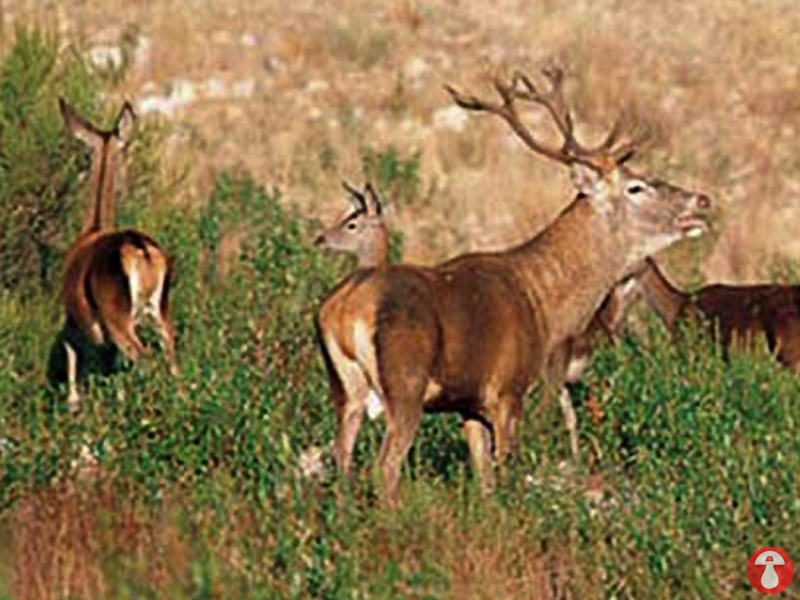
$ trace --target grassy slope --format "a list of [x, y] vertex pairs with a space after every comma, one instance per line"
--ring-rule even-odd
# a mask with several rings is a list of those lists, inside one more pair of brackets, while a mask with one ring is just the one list
[[[380, 424], [365, 426], [356, 452], [361, 475], [345, 495], [335, 482], [297, 479], [298, 457], [305, 447], [329, 445], [336, 426], [310, 324], [312, 311], [346, 266], [311, 250], [306, 242], [308, 223], [281, 210], [273, 197], [245, 178], [221, 178], [208, 209], [177, 215], [169, 209], [143, 220], [159, 239], [168, 240], [182, 267], [175, 303], [183, 374], [179, 384], [169, 378], [160, 357], [110, 378], [93, 380], [80, 416], [66, 414], [62, 392], [47, 391], [35, 363], [44, 359], [58, 320], [55, 302], [42, 297], [35, 304], [44, 316], [30, 324], [22, 314], [9, 316], [18, 334], [6, 342], [11, 356], [0, 378], [3, 432], [19, 444], [2, 455], [5, 536], [13, 545], [13, 587], [19, 597], [33, 597], [52, 586], [86, 597], [391, 597], [548, 597], [602, 595], [631, 597], [746, 596], [744, 563], [760, 544], [796, 548], [798, 433], [798, 383], [762, 355], [740, 355], [728, 366], [699, 338], [678, 351], [658, 326], [597, 357], [580, 405], [585, 470], [573, 472], [559, 464], [567, 453], [559, 409], [529, 401], [520, 455], [505, 473], [496, 495], [482, 503], [472, 485], [457, 418], [427, 417], [402, 482], [403, 508], [393, 515], [378, 506], [369, 470], [380, 439]], [[246, 225], [243, 245], [223, 279], [215, 267], [220, 231]], [[80, 445], [88, 444], [97, 464], [80, 463]], [[602, 417], [588, 405], [602, 406]]]

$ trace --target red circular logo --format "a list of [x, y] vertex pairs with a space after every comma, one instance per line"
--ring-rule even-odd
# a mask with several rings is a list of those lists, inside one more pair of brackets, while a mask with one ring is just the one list
[[792, 581], [795, 570], [794, 563], [788, 554], [780, 548], [774, 547], [762, 547], [752, 554], [747, 564], [747, 577], [752, 586], [757, 590], [765, 594], [774, 594], [784, 591]]

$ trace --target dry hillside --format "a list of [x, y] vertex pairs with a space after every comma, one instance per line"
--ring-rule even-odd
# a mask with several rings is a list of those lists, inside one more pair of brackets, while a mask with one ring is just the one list
[[699, 256], [706, 278], [727, 281], [764, 279], [777, 257], [800, 259], [800, 239], [793, 233], [800, 224], [800, 161], [796, 152], [800, 135], [800, 10], [795, 0], [653, 1], [643, 0], [518, 0], [342, 1], [148, 0], [124, 2], [4, 0], [0, 25], [4, 44], [12, 37], [15, 23], [39, 23], [60, 30], [63, 42], [89, 53], [96, 62], [115, 61], [122, 55], [131, 63], [117, 93], [135, 99], [140, 110], [175, 122], [198, 162], [184, 200], [200, 199], [214, 172], [231, 165], [246, 167], [267, 185], [279, 187], [306, 212], [328, 219], [345, 208], [338, 185], [340, 177], [360, 180], [362, 153], [395, 146], [402, 157], [421, 153], [421, 184], [416, 197], [397, 206], [395, 223], [406, 235], [407, 259], [426, 262], [468, 249], [497, 248], [519, 240], [544, 224], [567, 202], [571, 192], [564, 170], [530, 155], [496, 119], [464, 115], [452, 107], [441, 87], [445, 81], [473, 88], [486, 85], [482, 75], [497, 65], [523, 66], [532, 72], [552, 57], [564, 64], [570, 77], [568, 89], [586, 136], [600, 135], [621, 109], [633, 110], [659, 126], [660, 140], [637, 164], [645, 171], [711, 193], [721, 207], [717, 231], [697, 247], [673, 256], [670, 272], [685, 280], [687, 256]]

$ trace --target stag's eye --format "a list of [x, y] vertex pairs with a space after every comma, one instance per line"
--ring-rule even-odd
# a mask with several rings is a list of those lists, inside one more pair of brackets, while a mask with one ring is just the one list
[[356, 228], [357, 227], [355, 222], [352, 222], [348, 224], [348, 229], [351, 230], [355, 230]]
[[645, 191], [645, 187], [641, 184], [636, 183], [638, 184], [633, 184], [629, 186], [627, 190], [628, 194], [632, 195], [636, 195], [641, 193]]

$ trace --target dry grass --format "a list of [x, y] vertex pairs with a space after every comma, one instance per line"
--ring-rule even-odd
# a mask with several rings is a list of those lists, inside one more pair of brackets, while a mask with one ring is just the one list
[[[474, 116], [461, 133], [435, 126], [435, 113], [449, 104], [440, 86], [446, 81], [477, 88], [488, 65], [525, 65], [531, 70], [553, 56], [565, 64], [571, 76], [570, 91], [589, 134], [599, 134], [619, 110], [632, 106], [661, 127], [662, 143], [640, 162], [644, 170], [711, 192], [724, 212], [714, 244], [705, 243], [703, 262], [708, 279], [751, 280], [766, 276], [762, 261], [775, 255], [800, 257], [793, 225], [800, 178], [795, 149], [800, 127], [800, 74], [794, 63], [800, 46], [800, 16], [790, 2], [735, 1], [726, 3], [618, 1], [560, 3], [505, 0], [491, 2], [403, 1], [389, 3], [355, 0], [325, 5], [307, 0], [292, 2], [196, 1], [112, 2], [101, 6], [75, 2], [50, 5], [15, 0], [4, 4], [4, 31], [21, 21], [54, 23], [85, 44], [118, 40], [124, 31], [135, 31], [152, 41], [149, 58], [135, 68], [120, 87], [120, 94], [140, 97], [145, 89], [165, 89], [178, 78], [200, 83], [213, 76], [230, 86], [247, 79], [255, 86], [249, 98], [199, 98], [177, 116], [195, 128], [205, 142], [194, 182], [204, 189], [212, 173], [231, 165], [246, 166], [268, 185], [277, 185], [305, 209], [326, 218], [341, 209], [336, 182], [343, 176], [359, 179], [361, 149], [392, 144], [407, 152], [422, 152], [424, 180], [436, 190], [429, 207], [399, 211], [397, 225], [405, 231], [410, 260], [428, 261], [468, 249], [502, 247], [526, 237], [551, 219], [572, 192], [560, 169], [532, 157], [496, 122]], [[332, 149], [333, 168], [320, 167], [321, 149]]]

